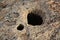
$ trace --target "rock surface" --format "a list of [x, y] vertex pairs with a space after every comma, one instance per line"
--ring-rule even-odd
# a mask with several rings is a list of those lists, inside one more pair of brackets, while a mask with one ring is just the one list
[[0, 0], [0, 40], [60, 40], [60, 0]]

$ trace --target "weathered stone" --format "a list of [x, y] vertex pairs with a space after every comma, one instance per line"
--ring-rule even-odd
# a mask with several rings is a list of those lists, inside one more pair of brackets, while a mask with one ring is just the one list
[[58, 0], [1, 0], [0, 3], [0, 40], [60, 40], [60, 1]]

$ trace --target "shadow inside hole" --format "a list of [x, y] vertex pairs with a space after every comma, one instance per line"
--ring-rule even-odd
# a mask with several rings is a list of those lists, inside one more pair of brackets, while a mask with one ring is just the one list
[[20, 24], [17, 28], [17, 30], [21, 30], [20, 31], [24, 29], [24, 25]]
[[7, 6], [7, 4], [1, 3], [0, 4], [0, 8], [6, 8]]
[[43, 22], [43, 20], [41, 16], [37, 14], [31, 13], [30, 12], [27, 16], [27, 18], [28, 24], [33, 25], [41, 25]]

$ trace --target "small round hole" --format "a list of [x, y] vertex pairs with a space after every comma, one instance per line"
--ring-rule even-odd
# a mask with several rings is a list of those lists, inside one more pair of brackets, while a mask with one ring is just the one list
[[17, 28], [17, 30], [21, 30], [20, 31], [24, 29], [24, 25], [20, 24]]

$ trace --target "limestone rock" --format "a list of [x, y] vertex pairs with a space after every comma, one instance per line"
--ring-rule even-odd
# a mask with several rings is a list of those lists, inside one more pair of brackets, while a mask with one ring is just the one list
[[0, 40], [60, 40], [60, 0], [0, 0]]

